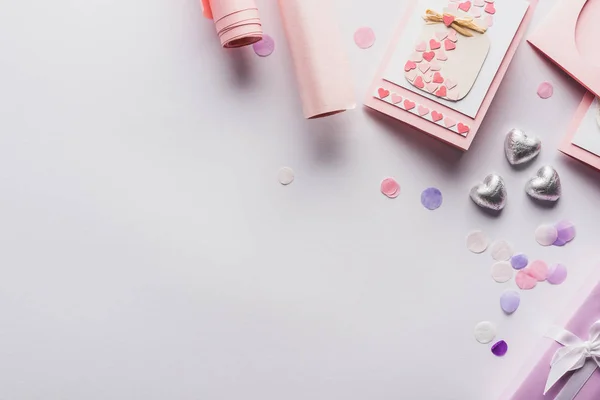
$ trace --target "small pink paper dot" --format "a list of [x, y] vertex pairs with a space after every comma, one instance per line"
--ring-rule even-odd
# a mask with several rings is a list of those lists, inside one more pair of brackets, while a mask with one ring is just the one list
[[355, 31], [354, 40], [357, 46], [362, 49], [366, 49], [371, 47], [375, 41], [375, 35], [372, 29], [368, 27], [362, 27]]
[[537, 93], [540, 98], [545, 99], [552, 97], [553, 93], [553, 85], [549, 82], [542, 82], [538, 88], [538, 89]]
[[400, 185], [392, 178], [385, 178], [381, 183], [381, 192], [386, 196], [389, 198], [397, 198], [400, 193]]

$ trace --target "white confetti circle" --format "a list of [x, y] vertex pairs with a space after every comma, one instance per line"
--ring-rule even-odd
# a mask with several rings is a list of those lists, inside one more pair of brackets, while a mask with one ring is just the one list
[[496, 282], [501, 283], [508, 282], [513, 276], [513, 270], [512, 266], [510, 262], [504, 261], [495, 263], [492, 267], [491, 274], [493, 278]]
[[478, 230], [472, 232], [468, 235], [466, 239], [467, 247], [470, 251], [477, 254], [482, 253], [488, 248], [489, 242], [487, 237], [484, 232]]
[[498, 240], [491, 245], [491, 253], [494, 260], [499, 261], [507, 261], [511, 258], [513, 254], [513, 250], [510, 244], [503, 240]]
[[474, 334], [475, 338], [479, 343], [486, 344], [491, 342], [495, 338], [496, 334], [496, 328], [494, 324], [488, 321], [484, 321], [477, 324], [474, 330]]
[[535, 238], [538, 243], [543, 246], [550, 246], [557, 240], [558, 236], [558, 232], [555, 226], [551, 225], [541, 225], [536, 229], [535, 234]]
[[291, 168], [287, 167], [284, 167], [279, 170], [278, 177], [279, 182], [283, 185], [287, 185], [291, 184], [294, 180], [295, 176], [294, 172]]

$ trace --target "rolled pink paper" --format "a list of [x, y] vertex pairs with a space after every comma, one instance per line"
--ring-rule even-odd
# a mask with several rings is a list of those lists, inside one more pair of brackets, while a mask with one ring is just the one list
[[333, 10], [332, 0], [279, 0], [280, 7], [286, 34], [294, 64], [305, 118], [310, 119], [323, 117], [339, 113], [355, 107], [354, 92], [349, 65], [336, 21], [336, 16]]
[[224, 48], [235, 48], [250, 45], [259, 41], [262, 39], [262, 27], [257, 6], [254, 0], [202, 0], [203, 12], [206, 17], [214, 20], [217, 33]]

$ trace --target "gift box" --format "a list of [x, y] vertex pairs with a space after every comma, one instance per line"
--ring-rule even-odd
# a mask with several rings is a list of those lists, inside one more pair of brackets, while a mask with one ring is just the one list
[[517, 381], [505, 394], [501, 399], [506, 400], [600, 400], [600, 283], [599, 279], [593, 279], [579, 292], [568, 312], [556, 325], [549, 328], [545, 338], [539, 339], [543, 341], [524, 370], [520, 375], [521, 381]]

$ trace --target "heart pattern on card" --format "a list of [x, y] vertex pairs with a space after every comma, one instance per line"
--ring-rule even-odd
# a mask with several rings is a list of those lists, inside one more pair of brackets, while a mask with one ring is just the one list
[[459, 4], [458, 8], [463, 11], [466, 12], [468, 12], [471, 7], [472, 3], [470, 1], [466, 1], [464, 2]]
[[429, 42], [430, 49], [432, 50], [436, 50], [440, 48], [442, 43], [434, 39], [431, 39]]
[[418, 52], [423, 52], [427, 50], [427, 46], [426, 42], [422, 42], [420, 43], [419, 43], [415, 46], [415, 50]]
[[430, 68], [430, 64], [428, 62], [424, 62], [419, 64], [418, 68], [421, 72], [421, 73], [425, 74]]
[[444, 46], [446, 51], [456, 50], [456, 44], [450, 40], [448, 39], [444, 41]]
[[443, 119], [443, 114], [438, 112], [434, 110], [431, 115], [432, 117], [433, 122], [437, 122]]
[[[435, 56], [435, 53], [432, 51], [428, 52], [426, 52], [422, 53], [422, 58], [429, 62], [432, 61]], [[420, 52], [419, 54], [421, 54]]]
[[436, 54], [436, 59], [437, 59], [441, 61], [447, 61], [448, 59], [447, 55], [446, 54], [443, 50], [438, 50]]
[[430, 110], [427, 108], [421, 105], [419, 105], [417, 109], [419, 116], [423, 116], [429, 113]]
[[409, 100], [410, 99], [405, 99], [403, 103], [406, 110], [410, 110], [414, 108], [416, 105], [416, 103]]
[[415, 86], [420, 89], [423, 89], [425, 86], [424, 80], [422, 76], [419, 76], [415, 79], [414, 84]]
[[466, 125], [462, 123], [458, 123], [457, 128], [457, 129], [460, 134], [464, 134], [469, 132], [470, 128]]
[[379, 88], [378, 91], [379, 98], [383, 99], [389, 96], [390, 92], [387, 90], [383, 88]]
[[443, 23], [448, 27], [455, 21], [455, 17], [452, 15], [445, 14], [444, 16], [443, 14]]
[[405, 65], [405, 67], [404, 68], [406, 72], [410, 71], [416, 68], [417, 66], [415, 62], [409, 60]]
[[439, 72], [435, 72], [434, 76], [433, 77], [433, 82], [436, 83], [440, 83], [440, 84], [444, 82], [444, 78], [442, 76]]
[[446, 86], [442, 86], [436, 93], [436, 96], [441, 97], [446, 97], [447, 93], [447, 91]]
[[393, 104], [397, 104], [401, 102], [403, 100], [402, 96], [399, 95], [395, 93], [393, 93], [391, 97], [391, 100]]

